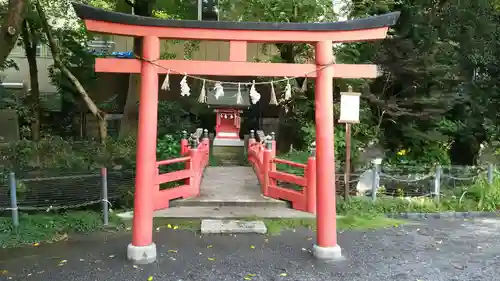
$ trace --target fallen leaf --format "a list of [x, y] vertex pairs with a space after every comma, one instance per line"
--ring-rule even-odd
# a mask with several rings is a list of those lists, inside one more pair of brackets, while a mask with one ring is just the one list
[[151, 276], [150, 277], [149, 276], [147, 280], [149, 281], [152, 281], [153, 279], [153, 277]]
[[133, 265], [133, 268], [137, 268], [135, 269], [140, 268], [136, 265]]
[[285, 277], [287, 276], [287, 273], [281, 273], [280, 276]]
[[465, 265], [456, 263], [452, 263], [452, 266], [456, 268], [456, 269], [460, 269], [461, 270], [465, 269]]
[[157, 232], [160, 231], [160, 227], [157, 227], [156, 230]]
[[116, 256], [114, 255], [109, 255], [109, 258], [114, 258]]
[[244, 277], [244, 280], [252, 280], [252, 278], [250, 277]]
[[67, 260], [61, 260], [60, 263], [67, 263]]
[[214, 258], [208, 258], [208, 260], [213, 261], [217, 260]]
[[168, 228], [172, 228], [172, 225], [170, 224], [167, 225]]
[[253, 245], [250, 246], [251, 249], [255, 249], [255, 246]]
[[257, 275], [255, 274], [247, 274], [248, 277], [254, 277]]
[[176, 253], [179, 251], [175, 250], [168, 250], [169, 253]]
[[213, 246], [212, 245], [208, 245], [207, 248], [212, 248]]
[[312, 239], [312, 237], [307, 238], [308, 241], [311, 241]]
[[175, 230], [179, 228], [176, 224], [175, 226], [173, 226], [174, 231]]
[[83, 259], [78, 259], [82, 262], [85, 260]]
[[40, 245], [41, 244], [37, 242], [32, 245], [35, 247], [36, 247]]

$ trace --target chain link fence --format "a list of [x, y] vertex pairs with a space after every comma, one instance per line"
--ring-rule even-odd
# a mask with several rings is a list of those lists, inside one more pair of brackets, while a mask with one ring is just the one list
[[[481, 176], [491, 185], [496, 174], [500, 174], [495, 169], [493, 165], [481, 166], [443, 166], [427, 167], [423, 166], [419, 167], [415, 166], [387, 166], [375, 165], [371, 169], [361, 170], [351, 174], [348, 182], [350, 195], [371, 195], [374, 201], [378, 195], [397, 197], [411, 197], [430, 196], [438, 198], [448, 191], [455, 191], [467, 188], [474, 184]], [[337, 173], [337, 183], [336, 188], [338, 192], [344, 194], [345, 184], [345, 174]]]
[[0, 179], [0, 215], [5, 216], [11, 215], [15, 226], [19, 225], [19, 212], [47, 212], [70, 209], [90, 208], [98, 210], [102, 207], [103, 217], [106, 226], [108, 219], [108, 209], [116, 203], [123, 204], [132, 204], [124, 200], [132, 200], [135, 175], [135, 171], [131, 170], [123, 171], [109, 171], [105, 168], [75, 172], [47, 170], [40, 171], [10, 172], [2, 172]]
[[103, 195], [103, 183], [107, 180], [107, 196], [108, 200], [113, 200], [117, 199], [133, 187], [134, 183], [135, 171], [110, 171], [104, 174], [101, 169], [75, 172], [49, 171], [44, 171], [16, 173], [3, 172], [0, 184], [0, 211], [11, 209], [11, 189], [9, 186], [9, 176], [14, 176], [17, 204], [18, 210], [35, 211], [44, 211], [75, 208], [95, 204], [101, 202]]

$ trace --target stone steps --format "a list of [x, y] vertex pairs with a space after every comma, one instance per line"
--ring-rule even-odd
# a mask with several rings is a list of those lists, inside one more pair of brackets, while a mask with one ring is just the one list
[[234, 199], [228, 199], [208, 198], [202, 196], [194, 198], [177, 200], [169, 202], [171, 207], [209, 207], [213, 208], [224, 207], [279, 207], [286, 208], [288, 204], [284, 201], [278, 200], [263, 197], [259, 198], [242, 198], [238, 199], [236, 195]]
[[[315, 218], [316, 215], [282, 207], [222, 207], [218, 208], [208, 207], [172, 207], [161, 210], [154, 211], [154, 218], [161, 218], [184, 219], [243, 219], [256, 218], [279, 219], [310, 219]], [[124, 220], [131, 220], [133, 216], [133, 211], [130, 211], [122, 213], [116, 215]]]
[[183, 218], [187, 219], [189, 218], [212, 219], [239, 219], [258, 218], [281, 219], [308, 219], [315, 218], [314, 214], [299, 211], [281, 206], [279, 207], [252, 207], [230, 206], [224, 206], [222, 207], [172, 207], [167, 209], [155, 211], [154, 216], [158, 218], [177, 218], [179, 219]]

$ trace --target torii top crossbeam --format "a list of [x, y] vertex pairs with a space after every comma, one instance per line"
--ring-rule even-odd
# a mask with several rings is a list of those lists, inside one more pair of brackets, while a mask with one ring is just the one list
[[[143, 37], [141, 59], [96, 58], [96, 72], [133, 73], [141, 73], [139, 105], [139, 118], [132, 241], [127, 250], [128, 258], [136, 262], [147, 263], [156, 260], [156, 246], [152, 239], [152, 227], [153, 211], [160, 206], [168, 206], [168, 200], [174, 198], [158, 195], [159, 185], [157, 178], [156, 141], [157, 134], [158, 74], [167, 73], [171, 70], [179, 74], [226, 76], [258, 76], [315, 77], [316, 161], [316, 183], [310, 186], [316, 190], [317, 239], [312, 252], [319, 258], [338, 258], [341, 252], [336, 237], [335, 166], [334, 147], [333, 78], [375, 78], [378, 74], [377, 67], [373, 65], [358, 65], [334, 64], [333, 42], [348, 42], [372, 40], [385, 38], [389, 27], [396, 23], [400, 13], [394, 13], [362, 19], [339, 22], [321, 23], [297, 23], [231, 22], [164, 20], [105, 11], [81, 4], [73, 3], [77, 15], [84, 20], [88, 31], [138, 37]], [[160, 38], [194, 40], [221, 40], [230, 42], [229, 61], [204, 61], [160, 60]], [[247, 42], [307, 42], [315, 45], [315, 64], [260, 63], [247, 61]], [[180, 198], [186, 194], [178, 194]]]
[[[107, 11], [78, 3], [73, 3], [77, 15], [84, 20], [87, 30], [94, 32], [137, 37], [152, 36], [168, 39], [201, 40], [217, 40], [230, 42], [230, 63], [225, 61], [206, 61], [162, 60], [156, 61], [162, 68], [158, 69], [158, 73], [166, 73], [167, 69], [174, 69], [178, 73], [186, 73], [194, 75], [235, 76], [275, 76], [298, 77], [304, 76], [315, 77], [316, 64], [296, 64], [247, 62], [246, 50], [247, 42], [302, 42], [311, 43], [323, 41], [340, 42], [351, 42], [381, 39], [385, 38], [389, 26], [395, 25], [400, 13], [396, 12], [367, 18], [338, 22], [312, 23], [239, 22], [213, 21], [171, 20], [160, 19]], [[140, 73], [140, 61], [111, 58], [97, 58], [96, 63], [96, 72], [125, 73]], [[342, 64], [335, 64], [334, 78], [376, 78], [379, 74], [376, 65], [360, 64], [356, 65]]]

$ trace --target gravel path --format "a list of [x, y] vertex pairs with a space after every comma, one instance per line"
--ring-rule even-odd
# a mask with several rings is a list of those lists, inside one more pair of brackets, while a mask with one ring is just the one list
[[11, 251], [0, 251], [0, 280], [23, 280], [50, 281], [54, 280], [89, 281], [147, 281], [151, 276], [153, 281], [160, 280], [184, 281], [269, 280], [317, 281], [321, 280], [364, 281], [398, 280], [405, 281], [463, 281], [500, 280], [500, 219], [478, 219], [473, 221], [457, 220], [429, 220], [393, 228], [364, 232], [358, 231], [340, 233], [339, 242], [346, 257], [344, 261], [333, 263], [326, 263], [315, 260], [308, 251], [312, 243], [313, 234], [305, 229], [270, 237], [255, 235], [202, 236], [181, 230], [166, 229], [156, 233], [155, 240], [158, 246], [159, 258], [155, 264], [134, 267], [124, 259], [126, 245], [130, 240], [129, 234], [114, 234], [89, 237], [80, 240]]

